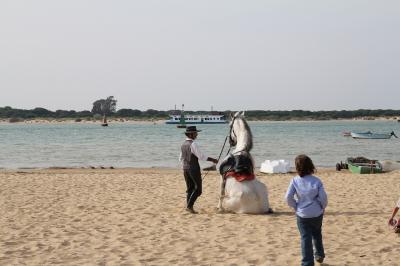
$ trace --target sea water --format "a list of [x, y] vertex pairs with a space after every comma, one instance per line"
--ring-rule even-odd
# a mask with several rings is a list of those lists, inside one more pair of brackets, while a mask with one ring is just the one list
[[[0, 168], [84, 167], [92, 166], [119, 167], [168, 167], [177, 168], [181, 166], [178, 160], [181, 145], [185, 138], [184, 133], [185, 129], [178, 129], [175, 125], [151, 124], [112, 123], [107, 127], [102, 127], [98, 124], [73, 123], [75, 124], [0, 124]], [[286, 159], [290, 161], [292, 167], [295, 156], [302, 153], [309, 155], [317, 166], [334, 167], [337, 162], [344, 161], [348, 157], [362, 156], [372, 159], [379, 159], [400, 160], [400, 139], [368, 140], [358, 140], [342, 136], [343, 131], [389, 133], [393, 131], [400, 136], [400, 123], [394, 120], [375, 120], [371, 121], [323, 121], [289, 122], [249, 122], [253, 135], [254, 143], [252, 153], [258, 168], [264, 160]], [[228, 123], [220, 125], [197, 125], [198, 129], [203, 130], [199, 134], [197, 141], [201, 149], [206, 155], [217, 158], [221, 151], [225, 138], [229, 131]], [[229, 147], [228, 142], [221, 156], [224, 157]], [[212, 164], [208, 162], [201, 162], [203, 168]]]

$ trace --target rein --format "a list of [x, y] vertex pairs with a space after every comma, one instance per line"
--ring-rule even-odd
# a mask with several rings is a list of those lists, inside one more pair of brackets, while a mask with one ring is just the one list
[[[235, 116], [232, 121], [232, 125], [230, 126], [230, 130], [228, 134], [225, 138], [224, 143], [222, 147], [219, 155], [217, 160], [219, 161], [223, 152], [224, 148], [228, 138], [229, 136], [229, 142], [230, 146], [226, 154], [226, 156], [228, 155], [232, 147], [233, 139], [232, 141], [231, 135], [232, 133], [236, 136], [235, 132], [233, 130], [233, 124], [236, 118]], [[207, 170], [205, 174], [203, 175], [202, 179], [204, 179], [206, 177], [210, 170]]]
[[[220, 159], [225, 146], [228, 136], [226, 136], [225, 140], [220, 153], [217, 160], [219, 161]], [[228, 154], [231, 148], [231, 146], [230, 146], [227, 153]]]
[[229, 136], [228, 134], [229, 138], [230, 148], [231, 148], [233, 144], [233, 140], [231, 136], [232, 134], [236, 136], [234, 137], [237, 137], [236, 134], [233, 129], [233, 126], [236, 119], [236, 117], [233, 117], [233, 119], [231, 123], [229, 134]]
[[[223, 151], [227, 140], [228, 139], [228, 135], [227, 137], [226, 135], [224, 143], [222, 147], [221, 151], [217, 160], [219, 161], [221, 157]], [[207, 170], [205, 174], [203, 175], [202, 179], [204, 179], [206, 177], [210, 170]], [[230, 152], [231, 146], [230, 147], [228, 150], [226, 155]]]

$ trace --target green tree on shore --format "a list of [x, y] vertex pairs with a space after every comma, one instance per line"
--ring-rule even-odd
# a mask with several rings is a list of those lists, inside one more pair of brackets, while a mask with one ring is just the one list
[[116, 112], [116, 105], [117, 101], [118, 100], [114, 99], [114, 96], [110, 96], [105, 99], [100, 99], [94, 102], [93, 104], [92, 113], [94, 114], [107, 115], [111, 115], [111, 114]]

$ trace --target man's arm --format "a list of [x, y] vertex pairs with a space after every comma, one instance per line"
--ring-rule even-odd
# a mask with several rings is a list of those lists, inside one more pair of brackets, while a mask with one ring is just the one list
[[201, 152], [198, 146], [194, 141], [191, 145], [191, 152], [199, 159], [205, 161], [210, 161], [214, 163], [218, 163], [218, 160], [211, 157], [208, 157]]
[[391, 217], [388, 222], [389, 225], [392, 225], [393, 220], [399, 209], [400, 208], [396, 206], [393, 210], [392, 213]]
[[214, 158], [211, 157], [207, 157], [207, 161], [214, 162], [212, 163], [217, 164], [218, 162], [218, 160]]

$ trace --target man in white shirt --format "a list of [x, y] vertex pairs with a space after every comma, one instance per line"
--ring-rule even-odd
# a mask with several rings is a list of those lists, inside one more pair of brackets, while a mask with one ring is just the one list
[[187, 188], [187, 195], [186, 200], [187, 206], [186, 210], [191, 213], [196, 213], [193, 208], [193, 206], [198, 197], [202, 194], [202, 183], [200, 166], [198, 160], [210, 161], [216, 164], [218, 160], [211, 157], [205, 156], [200, 150], [198, 146], [194, 141], [201, 130], [197, 130], [196, 126], [188, 126], [185, 132], [186, 139], [181, 148], [180, 160], [182, 163], [184, 176]]

